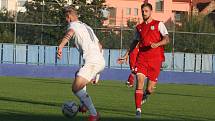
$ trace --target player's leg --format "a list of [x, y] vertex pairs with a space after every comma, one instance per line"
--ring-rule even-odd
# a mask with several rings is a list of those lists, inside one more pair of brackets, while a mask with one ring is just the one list
[[147, 79], [148, 83], [146, 87], [146, 90], [145, 90], [142, 102], [142, 104], [145, 103], [149, 95], [151, 95], [153, 92], [158, 80], [158, 77], [160, 73], [161, 62], [157, 61], [159, 62], [156, 61], [154, 62], [149, 62], [148, 65], [149, 65], [148, 70], [148, 81]]
[[80, 100], [80, 102], [84, 104], [87, 108], [88, 109], [89, 109], [91, 115], [95, 115], [96, 117], [97, 113], [96, 110], [90, 97], [84, 88], [89, 82], [88, 80], [80, 76], [77, 76], [74, 82], [73, 83], [72, 89], [75, 94]]
[[149, 78], [147, 87], [147, 91], [149, 94], [153, 93], [154, 90], [157, 83], [161, 68], [160, 70], [160, 68], [162, 64], [162, 61], [154, 61], [156, 62], [149, 63], [149, 68], [148, 72], [149, 70], [148, 78]]
[[144, 81], [146, 78], [146, 76], [145, 75], [141, 73], [137, 73], [137, 82], [135, 94], [135, 98], [136, 112], [136, 117], [139, 117], [137, 118], [141, 117], [141, 111], [142, 113], [141, 108], [141, 104], [143, 96], [143, 93]]
[[152, 94], [156, 85], [156, 82], [154, 81], [152, 81], [148, 79], [147, 82], [146, 88], [144, 92], [144, 94], [142, 100], [142, 104], [143, 104], [147, 101], [148, 97], [148, 96]]
[[80, 100], [80, 101], [84, 103], [84, 105], [88, 108], [90, 113], [90, 117], [93, 116], [97, 116], [97, 112], [94, 106], [91, 98], [86, 91], [86, 90], [83, 89], [90, 81], [94, 76], [95, 78], [95, 76], [97, 72], [94, 70], [96, 70], [96, 66], [95, 65], [91, 65], [87, 64], [81, 68], [77, 75], [72, 87], [72, 89], [75, 94]]
[[147, 87], [147, 94], [150, 94], [154, 92], [155, 87], [157, 83], [156, 81], [149, 80], [149, 83]]
[[[80, 103], [79, 112], [84, 113], [86, 113], [88, 109], [87, 108], [84, 103], [84, 102], [81, 101]], [[87, 87], [86, 85], [83, 89], [83, 90], [87, 92]]]
[[138, 48], [135, 48], [131, 53], [130, 51], [129, 58], [129, 64], [131, 72], [126, 83], [127, 86], [129, 87], [133, 87], [134, 86], [135, 76], [134, 72], [135, 68], [136, 61], [138, 53]]
[[89, 80], [84, 78], [80, 76], [77, 76], [73, 84], [72, 89], [75, 94], [80, 100], [80, 103], [81, 101], [84, 105], [85, 106], [86, 106], [90, 113], [89, 120], [90, 121], [98, 121], [99, 119], [99, 115], [96, 110], [94, 106], [91, 98], [88, 94], [84, 89], [85, 86], [83, 86], [89, 83]]
[[146, 101], [148, 96], [147, 95], [147, 88], [149, 84], [149, 79], [147, 77], [146, 86], [145, 85], [146, 89], [143, 91], [143, 96], [141, 105], [142, 103], [143, 105]]
[[133, 87], [134, 86], [135, 74], [131, 73], [130, 74], [126, 83], [127, 86], [129, 87]]
[[144, 82], [148, 75], [147, 76], [148, 72], [147, 74], [148, 70], [147, 69], [148, 65], [143, 59], [142, 53], [139, 53], [137, 58], [135, 66], [136, 66], [134, 72], [135, 72], [137, 76], [137, 80], [135, 93], [135, 97], [136, 113], [136, 117], [139, 117], [137, 118], [141, 117], [141, 111], [142, 113], [141, 109], [142, 105], [141, 104], [143, 96], [144, 90], [143, 91], [144, 86]]

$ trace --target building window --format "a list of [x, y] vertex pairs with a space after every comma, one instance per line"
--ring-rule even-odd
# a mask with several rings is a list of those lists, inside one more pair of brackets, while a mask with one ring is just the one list
[[177, 12], [175, 14], [175, 19], [176, 21], [180, 21], [181, 19], [181, 14]]
[[109, 15], [110, 15], [110, 11], [109, 10], [105, 8], [105, 9], [102, 10], [103, 17], [108, 19]]
[[179, 11], [175, 11], [175, 20], [176, 22], [180, 22], [185, 21], [186, 17], [188, 13], [187, 12]]
[[109, 24], [112, 25], [116, 25], [116, 13], [117, 9], [113, 7], [109, 8]]
[[164, 11], [164, 0], [156, 0], [156, 9], [154, 10], [159, 11]]
[[126, 15], [131, 15], [131, 8], [126, 8]]
[[8, 0], [1, 0], [1, 9], [4, 8], [6, 8], [7, 10]]
[[138, 16], [138, 8], [134, 8], [134, 15], [137, 16]]

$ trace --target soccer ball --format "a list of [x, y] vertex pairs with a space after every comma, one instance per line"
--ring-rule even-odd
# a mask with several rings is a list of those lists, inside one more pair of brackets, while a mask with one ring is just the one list
[[62, 105], [62, 112], [64, 115], [65, 116], [70, 118], [74, 118], [77, 114], [79, 109], [79, 107], [75, 102], [71, 101], [72, 102], [67, 102]]

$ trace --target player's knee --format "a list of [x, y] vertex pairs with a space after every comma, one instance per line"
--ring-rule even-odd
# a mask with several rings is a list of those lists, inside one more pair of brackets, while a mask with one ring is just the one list
[[71, 89], [72, 87], [72, 92], [75, 93], [78, 91], [76, 87], [73, 85], [72, 85]]
[[82, 89], [84, 88], [80, 86], [73, 86], [72, 88], [72, 92], [75, 93], [81, 90]]
[[75, 93], [79, 91], [80, 89], [80, 85], [79, 84], [74, 82], [72, 85], [72, 92]]
[[137, 75], [136, 73], [138, 81], [143, 81], [147, 78], [146, 77], [145, 75], [141, 73], [137, 73]]
[[136, 89], [141, 90], [143, 90], [144, 86], [144, 82], [142, 81], [138, 81], [136, 88]]
[[150, 87], [148, 87], [146, 91], [147, 94], [149, 94], [153, 93], [153, 89]]
[[72, 87], [72, 91], [75, 93], [79, 91], [85, 87], [87, 85], [84, 83], [80, 83], [80, 81], [77, 81], [73, 83]]
[[149, 85], [147, 89], [147, 92], [150, 94], [154, 92], [154, 85]]

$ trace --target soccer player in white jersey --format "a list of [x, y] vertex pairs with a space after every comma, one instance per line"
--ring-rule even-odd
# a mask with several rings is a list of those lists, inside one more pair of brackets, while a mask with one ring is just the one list
[[94, 33], [91, 27], [90, 27], [86, 24], [78, 20], [78, 16], [77, 12], [74, 7], [69, 6], [67, 7], [66, 7], [64, 13], [65, 11], [66, 20], [69, 24], [68, 30], [64, 37], [63, 37], [62, 41], [59, 46], [57, 51], [58, 57], [60, 60], [62, 57], [62, 50], [63, 48], [66, 44], [72, 37], [75, 39], [75, 43], [77, 48], [82, 55], [84, 60], [84, 65], [78, 72], [72, 85], [72, 90], [75, 95], [80, 99], [80, 102], [84, 104], [89, 111], [90, 113], [88, 121], [98, 121], [100, 118], [99, 114], [96, 110], [91, 99], [91, 98], [86, 91], [86, 86], [94, 77], [104, 69], [105, 65], [105, 61], [103, 56], [100, 50], [99, 44], [99, 40], [98, 39]]

